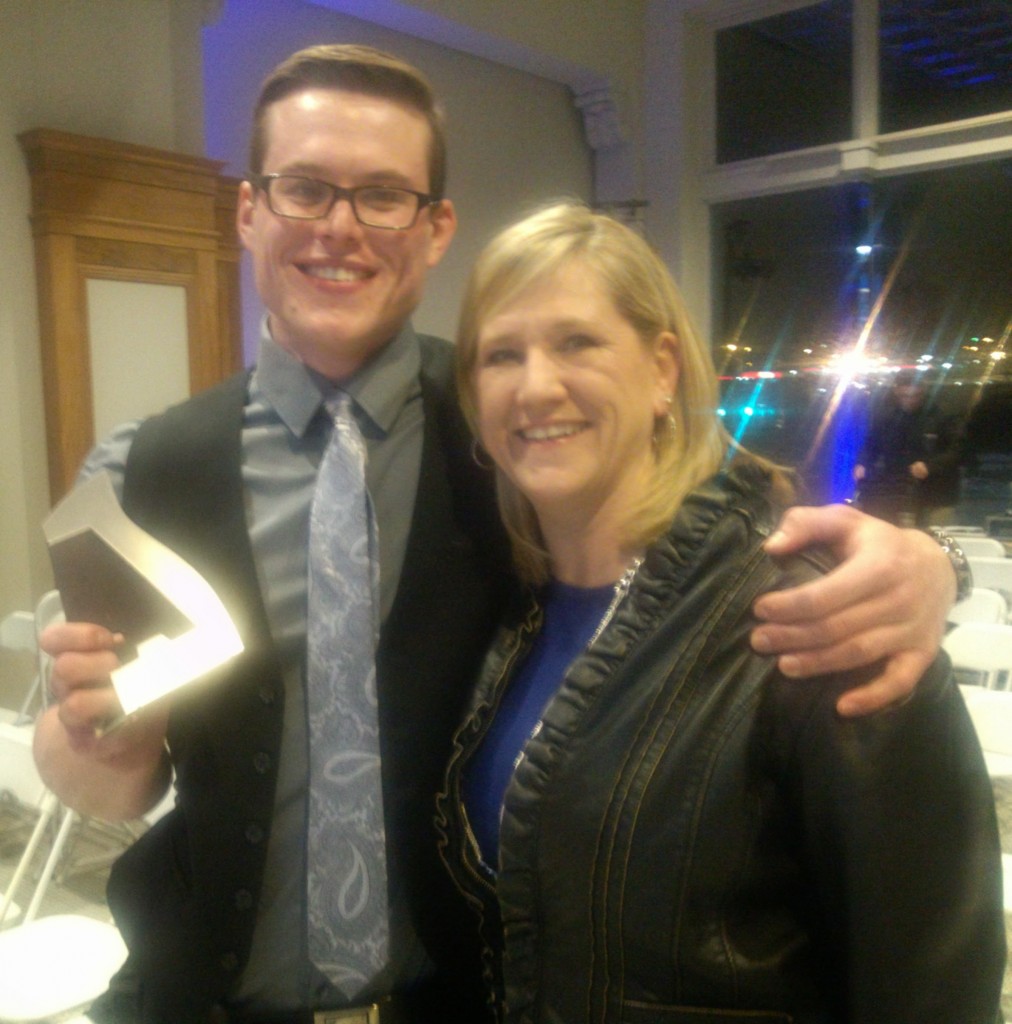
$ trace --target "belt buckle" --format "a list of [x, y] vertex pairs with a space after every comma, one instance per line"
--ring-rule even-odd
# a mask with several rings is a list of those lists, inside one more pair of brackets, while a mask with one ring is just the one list
[[337, 1010], [317, 1011], [313, 1013], [313, 1024], [380, 1024], [379, 1004], [374, 1003], [367, 1006]]

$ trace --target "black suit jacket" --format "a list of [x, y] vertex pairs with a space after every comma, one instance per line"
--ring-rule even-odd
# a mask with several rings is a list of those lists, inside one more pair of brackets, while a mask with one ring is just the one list
[[[231, 992], [248, 958], [271, 825], [284, 705], [279, 661], [273, 648], [246, 527], [240, 463], [240, 435], [248, 375], [242, 374], [144, 423], [132, 445], [123, 489], [126, 513], [198, 568], [224, 598], [244, 638], [246, 652], [211, 679], [174, 696], [168, 731], [178, 790], [177, 807], [120, 858], [110, 877], [108, 901], [131, 952], [104, 1002], [108, 1019], [185, 1022], [204, 1019], [209, 1008]], [[452, 387], [452, 351], [445, 342], [423, 337], [421, 379], [425, 421], [421, 473], [406, 555], [395, 602], [381, 634], [377, 662], [389, 868], [406, 879], [414, 925], [440, 970], [431, 988], [433, 1011], [418, 1010], [417, 1021], [477, 1020], [470, 994], [479, 992], [477, 957], [457, 899], [437, 860], [432, 822], [433, 802], [463, 701], [502, 605], [507, 585], [505, 544], [495, 511], [490, 478], [469, 459], [469, 436]]]

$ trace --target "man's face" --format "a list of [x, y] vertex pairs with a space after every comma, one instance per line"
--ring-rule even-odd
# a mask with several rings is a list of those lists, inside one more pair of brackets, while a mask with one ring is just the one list
[[[438, 263], [454, 235], [457, 220], [449, 200], [421, 211], [414, 227], [401, 231], [365, 227], [357, 222], [348, 200], [339, 200], [326, 218], [302, 221], [278, 216], [269, 209], [265, 195], [244, 181], [240, 188], [237, 221], [240, 238], [252, 256], [257, 288], [269, 314], [273, 340], [332, 381], [346, 378], [396, 335], [420, 302], [428, 269]], [[262, 172], [304, 175], [347, 188], [368, 184], [397, 186], [421, 192], [429, 191], [428, 158], [431, 131], [423, 115], [390, 100], [347, 91], [312, 88], [284, 97], [265, 110], [266, 148]]]
[[923, 402], [925, 392], [921, 384], [900, 384], [893, 387], [897, 403], [903, 411], [912, 412], [917, 410]]

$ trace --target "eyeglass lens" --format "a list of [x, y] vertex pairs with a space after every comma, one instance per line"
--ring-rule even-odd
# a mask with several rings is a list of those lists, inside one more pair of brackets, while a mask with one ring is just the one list
[[343, 189], [318, 180], [296, 176], [280, 176], [266, 181], [272, 211], [282, 216], [306, 219], [324, 218], [339, 198], [349, 198], [358, 221], [368, 226], [402, 229], [411, 226], [417, 217], [421, 201], [414, 192], [389, 186], [361, 186], [350, 189]]

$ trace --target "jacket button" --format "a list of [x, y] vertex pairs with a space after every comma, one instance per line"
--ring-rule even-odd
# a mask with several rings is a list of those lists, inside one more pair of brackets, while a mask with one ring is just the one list
[[272, 763], [271, 756], [267, 753], [262, 751], [255, 754], [253, 758], [253, 766], [255, 771], [259, 774], [264, 775], [270, 770]]
[[237, 968], [239, 964], [238, 956], [234, 952], [230, 952], [223, 955], [220, 959], [220, 965], [223, 970], [227, 972], [234, 972]]
[[245, 889], [239, 889], [234, 894], [234, 903], [236, 910], [241, 911], [249, 910], [253, 905], [253, 898], [251, 892]]
[[259, 697], [261, 701], [265, 706], [269, 706], [273, 704], [276, 698], [276, 692], [274, 686], [268, 684], [261, 687], [259, 691]]
[[264, 830], [260, 825], [254, 822], [247, 825], [244, 831], [245, 839], [252, 845], [257, 845], [264, 840]]

